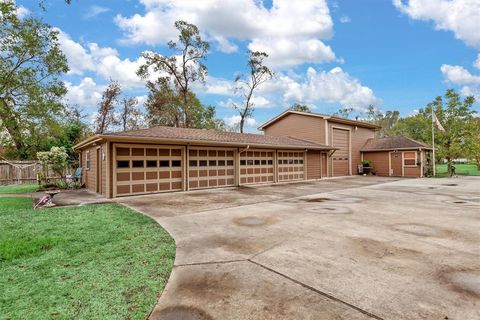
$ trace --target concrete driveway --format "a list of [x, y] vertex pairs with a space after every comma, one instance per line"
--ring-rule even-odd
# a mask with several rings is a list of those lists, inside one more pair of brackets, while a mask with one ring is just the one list
[[117, 201], [151, 216], [175, 237], [177, 248], [175, 266], [165, 290], [151, 315], [152, 319], [457, 319], [480, 319], [480, 178], [398, 180], [374, 177], [352, 177], [313, 182], [233, 189], [225, 189], [121, 198]]

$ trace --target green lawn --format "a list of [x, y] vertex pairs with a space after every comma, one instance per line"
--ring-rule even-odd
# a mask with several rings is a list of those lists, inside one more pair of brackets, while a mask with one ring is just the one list
[[5, 194], [24, 193], [29, 193], [37, 191], [39, 187], [38, 184], [17, 184], [19, 185], [14, 185], [0, 186], [0, 194]]
[[[458, 175], [479, 176], [480, 176], [480, 172], [477, 168], [475, 164], [454, 164], [454, 165], [456, 169], [456, 174]], [[436, 167], [436, 176], [439, 177], [447, 177], [448, 175], [447, 169], [447, 165], [445, 164], [438, 164]]]
[[157, 224], [149, 218], [117, 204], [106, 204], [75, 207], [32, 210], [32, 200], [28, 198], [5, 198], [0, 199], [0, 319], [145, 319], [155, 304], [167, 281], [173, 266], [175, 253], [175, 245], [173, 239]]

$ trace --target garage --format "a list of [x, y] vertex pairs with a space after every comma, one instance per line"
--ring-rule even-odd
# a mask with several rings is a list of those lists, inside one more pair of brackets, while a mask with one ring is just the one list
[[274, 182], [274, 151], [260, 150], [252, 150], [240, 153], [240, 184], [265, 183], [270, 183]]
[[233, 186], [235, 185], [235, 150], [231, 149], [194, 148], [192, 148], [188, 150], [189, 157], [188, 162], [189, 166], [188, 173], [189, 189], [196, 189], [220, 187]]
[[278, 151], [278, 180], [283, 181], [304, 180], [304, 173], [305, 169], [304, 164], [304, 152], [292, 151]]
[[114, 148], [113, 175], [114, 195], [118, 196], [140, 194], [158, 192], [166, 192], [183, 190], [183, 147], [145, 145], [128, 145], [116, 144], [112, 147]]
[[350, 133], [349, 130], [337, 128], [333, 128], [332, 133], [332, 144], [335, 148], [339, 148], [335, 152], [332, 157], [332, 164], [333, 176], [345, 176], [350, 175], [350, 136], [349, 138]]

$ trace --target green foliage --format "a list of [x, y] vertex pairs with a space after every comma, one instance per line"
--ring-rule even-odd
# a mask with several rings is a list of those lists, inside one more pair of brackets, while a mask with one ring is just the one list
[[15, 150], [16, 157], [27, 160], [32, 154], [32, 149], [36, 149], [39, 137], [48, 137], [52, 126], [54, 126], [64, 110], [62, 98], [66, 92], [66, 88], [60, 78], [68, 69], [67, 61], [60, 49], [58, 38], [58, 31], [53, 30], [50, 26], [33, 17], [22, 19], [17, 18], [16, 4], [10, 0], [0, 2], [0, 51], [1, 55], [0, 64], [0, 129], [7, 134], [1, 143], [11, 150]]
[[42, 165], [42, 171], [41, 176], [45, 178], [49, 177], [49, 171], [52, 170], [56, 174], [61, 177], [63, 177], [68, 164], [68, 159], [69, 157], [64, 147], [52, 147], [49, 151], [41, 152], [37, 152], [37, 158]]
[[[480, 169], [478, 168], [477, 168], [476, 164], [454, 164], [455, 168], [455, 171], [456, 175], [473, 176], [480, 176]], [[448, 169], [448, 164], [438, 164], [436, 167], [436, 177], [446, 177], [450, 176]]]
[[475, 160], [476, 165], [478, 170], [480, 170], [480, 118], [475, 118], [472, 122], [471, 129], [472, 131], [468, 141], [467, 152], [468, 157]]
[[0, 308], [2, 316], [7, 319], [115, 319], [145, 319], [151, 311], [164, 287], [172, 270], [175, 253], [175, 244], [172, 238], [154, 221], [125, 207], [115, 204], [33, 210], [31, 198], [0, 198], [0, 285]]
[[362, 163], [362, 165], [366, 167], [371, 167], [372, 161], [370, 160], [364, 160], [360, 162]]
[[311, 112], [310, 108], [307, 105], [296, 103], [289, 108], [289, 110], [294, 111], [302, 112], [311, 113]]
[[137, 73], [142, 78], [146, 79], [150, 76], [152, 71], [162, 73], [162, 75], [154, 81], [148, 81], [147, 86], [150, 90], [149, 103], [147, 104], [148, 118], [150, 115], [166, 125], [178, 127], [195, 127], [195, 117], [199, 117], [198, 105], [195, 104], [194, 94], [191, 90], [191, 85], [196, 82], [203, 83], [207, 72], [207, 68], [204, 62], [209, 49], [209, 43], [201, 38], [200, 32], [196, 26], [183, 21], [176, 21], [175, 26], [179, 32], [179, 42], [169, 41], [169, 48], [175, 53], [171, 56], [165, 56], [161, 54], [153, 52], [145, 52], [141, 55], [145, 59], [146, 63], [138, 68]]

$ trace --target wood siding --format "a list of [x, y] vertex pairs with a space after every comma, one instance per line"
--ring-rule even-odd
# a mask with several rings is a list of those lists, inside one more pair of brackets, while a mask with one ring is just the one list
[[326, 120], [316, 117], [312, 117], [304, 115], [294, 114], [290, 114], [264, 129], [265, 135], [292, 137], [311, 141], [322, 144], [327, 144], [325, 133]]
[[371, 160], [373, 169], [376, 173], [376, 175], [381, 176], [388, 176], [390, 175], [389, 168], [389, 152], [387, 151], [382, 151], [380, 152], [365, 152], [363, 155], [363, 159], [366, 160]]

